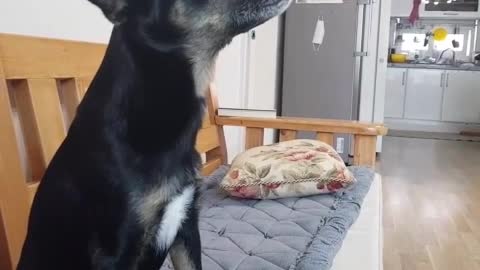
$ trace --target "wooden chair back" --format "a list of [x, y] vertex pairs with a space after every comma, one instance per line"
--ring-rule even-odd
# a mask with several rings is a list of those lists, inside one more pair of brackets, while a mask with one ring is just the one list
[[[75, 114], [77, 107], [85, 93], [99, 66], [105, 53], [106, 45], [89, 43], [0, 34], [0, 269], [15, 270], [26, 234], [28, 217], [32, 199], [48, 164], [66, 135], [67, 130]], [[205, 154], [204, 174], [208, 174], [224, 163], [226, 159], [225, 141], [222, 128], [215, 125], [216, 99], [214, 88], [208, 95], [208, 114], [199, 133], [196, 147], [199, 152]]]

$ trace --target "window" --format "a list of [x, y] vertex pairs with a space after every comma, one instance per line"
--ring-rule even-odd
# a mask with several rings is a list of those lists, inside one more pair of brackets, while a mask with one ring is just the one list
[[[440, 51], [445, 50], [451, 48], [455, 51], [463, 51], [464, 49], [464, 34], [449, 34], [445, 40], [441, 41], [434, 41], [434, 49]], [[454, 48], [454, 47], [452, 43], [453, 40], [457, 41], [459, 45], [458, 48]]]
[[412, 52], [419, 51], [424, 51], [428, 50], [428, 45], [424, 47], [425, 37], [426, 39], [426, 34], [405, 33], [401, 36], [403, 36], [403, 40], [401, 49], [404, 51]]

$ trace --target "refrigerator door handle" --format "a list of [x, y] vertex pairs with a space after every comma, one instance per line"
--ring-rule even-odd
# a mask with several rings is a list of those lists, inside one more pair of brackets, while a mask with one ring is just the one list
[[368, 6], [374, 4], [373, 0], [358, 0], [358, 5], [362, 6], [363, 19], [362, 40], [362, 50], [359, 52], [355, 52], [355, 56], [368, 56], [370, 41], [372, 35], [373, 15], [373, 11], [371, 7]]
[[368, 56], [368, 52], [364, 51], [358, 51], [354, 53], [354, 56], [357, 57], [363, 57]]

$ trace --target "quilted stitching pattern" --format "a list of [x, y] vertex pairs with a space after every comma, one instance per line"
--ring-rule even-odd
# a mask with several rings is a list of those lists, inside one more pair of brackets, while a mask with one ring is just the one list
[[[273, 270], [294, 269], [314, 241], [316, 235], [327, 223], [329, 227], [336, 223], [342, 240], [347, 229], [344, 224], [333, 218], [331, 214], [336, 210], [342, 194], [322, 195], [300, 198], [287, 198], [275, 200], [241, 200], [222, 195], [214, 186], [220, 181], [227, 171], [228, 167], [222, 167], [207, 180], [211, 186], [205, 190], [201, 199], [200, 224], [203, 257], [202, 258], [203, 268], [207, 270], [245, 270], [258, 269]], [[168, 260], [162, 270], [173, 269]], [[352, 217], [349, 223], [353, 223], [356, 217]]]

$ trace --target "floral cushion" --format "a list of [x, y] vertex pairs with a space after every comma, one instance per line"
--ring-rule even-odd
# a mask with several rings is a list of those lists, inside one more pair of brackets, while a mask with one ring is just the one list
[[329, 145], [319, 141], [311, 140], [293, 140], [272, 145], [253, 148], [237, 156], [234, 161], [229, 171], [219, 186], [230, 195], [235, 197], [255, 199], [270, 199], [307, 196], [316, 194], [329, 193], [342, 189], [355, 182], [355, 178], [345, 165], [338, 153]]

